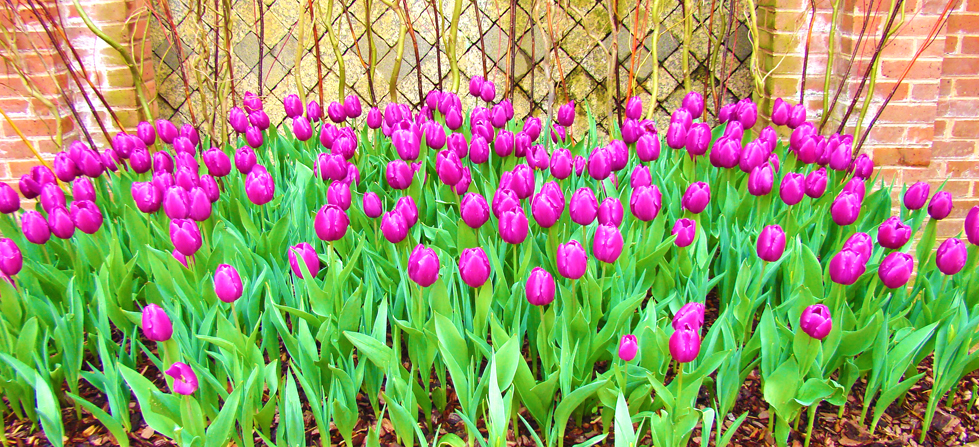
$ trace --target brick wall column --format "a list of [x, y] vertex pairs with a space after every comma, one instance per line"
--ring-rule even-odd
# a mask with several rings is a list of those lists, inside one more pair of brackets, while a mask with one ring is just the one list
[[[49, 159], [71, 141], [84, 138], [79, 128], [85, 125], [99, 149], [107, 148], [107, 142], [96, 122], [96, 116], [100, 117], [110, 136], [121, 130], [92, 90], [93, 85], [100, 92], [119, 119], [122, 129], [133, 129], [142, 118], [137, 106], [133, 79], [121, 55], [89, 30], [70, 0], [34, 0], [35, 5], [47, 8], [54, 22], [40, 9], [37, 15], [26, 1], [16, 2], [16, 10], [0, 14], [0, 26], [4, 27], [10, 39], [0, 36], [4, 45], [0, 49], [0, 106], [16, 126], [45, 158]], [[147, 100], [152, 101], [156, 93], [150, 42], [146, 33], [149, 14], [144, 0], [80, 0], [81, 7], [99, 28], [129, 51], [139, 68], [146, 88]], [[0, 117], [0, 181], [14, 183], [37, 162], [33, 154], [8, 122]], [[81, 89], [69, 74], [69, 62], [83, 85]], [[82, 93], [86, 92], [94, 107], [90, 109]], [[58, 53], [59, 46], [68, 57], [68, 64]], [[74, 47], [80, 61], [76, 59], [68, 43]], [[81, 70], [83, 64], [90, 84]]]

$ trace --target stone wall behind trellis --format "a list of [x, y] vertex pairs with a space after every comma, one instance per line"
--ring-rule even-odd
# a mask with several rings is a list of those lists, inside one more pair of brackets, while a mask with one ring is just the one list
[[[557, 101], [564, 101], [564, 85], [570, 98], [587, 103], [599, 119], [600, 128], [608, 125], [608, 97], [615, 94], [615, 75], [610, 76], [608, 53], [613, 39], [618, 39], [619, 79], [622, 98], [627, 95], [632, 37], [637, 4], [645, 12], [646, 2], [621, 2], [619, 35], [615, 35], [605, 4], [578, 0], [562, 5], [552, 4], [553, 26], [564, 76], [563, 84], [546, 34], [548, 26], [543, 2], [538, 2], [538, 26], [531, 19], [531, 1], [520, 0], [516, 7], [517, 53], [514, 72], [516, 85], [513, 99], [518, 116], [541, 113], [548, 103], [548, 93], [555, 87]], [[258, 91], [259, 54], [262, 54], [263, 92], [273, 123], [281, 123], [284, 115], [280, 105], [283, 97], [299, 90], [295, 77], [298, 72], [308, 99], [319, 99], [317, 64], [308, 9], [302, 0], [264, 0], [264, 43], [259, 43], [258, 6], [254, 0], [230, 0], [232, 21], [229, 28], [235, 89], [234, 101], [239, 101], [244, 91]], [[180, 74], [180, 59], [171, 33], [156, 20], [152, 20], [151, 31], [159, 91], [158, 104], [160, 115], [181, 122], [191, 122], [188, 104], [192, 104], [200, 124], [214, 106], [214, 28], [214, 5], [186, 0], [170, 0], [171, 12], [181, 41], [190, 92], [189, 99]], [[470, 76], [483, 75], [483, 57], [476, 17], [481, 21], [489, 78], [497, 83], [498, 101], [506, 90], [507, 54], [510, 24], [509, 2], [482, 0], [461, 2], [465, 5], [459, 21], [457, 52], [461, 75], [460, 93], [465, 93]], [[636, 54], [637, 90], [647, 108], [651, 103], [653, 66], [658, 66], [657, 123], [664, 125], [669, 109], [677, 107], [684, 93], [682, 59], [682, 3], [663, 1], [657, 61], [651, 60], [652, 26], [647, 26]], [[358, 57], [356, 43], [366, 59], [367, 53], [364, 1], [348, 3], [349, 23], [340, 0], [334, 2], [331, 19], [346, 68], [346, 94], [356, 93], [370, 105], [371, 95], [365, 69]], [[742, 8], [727, 39], [727, 62], [713, 56], [715, 83], [726, 77], [726, 101], [751, 95], [752, 86], [748, 69], [751, 46]], [[370, 10], [378, 61], [374, 85], [375, 98], [383, 104], [389, 101], [389, 81], [395, 65], [397, 43], [401, 22], [396, 13], [381, 2], [372, 1]], [[413, 1], [409, 12], [416, 34], [421, 65], [423, 91], [428, 92], [438, 81], [435, 28], [431, 2]], [[710, 1], [694, 2], [690, 62], [694, 89], [703, 92], [708, 63]], [[323, 99], [328, 102], [339, 98], [338, 65], [326, 30], [327, 0], [320, 0], [317, 22], [320, 41]], [[417, 103], [419, 97], [414, 48], [407, 35], [396, 89], [399, 102]], [[728, 2], [717, 2], [713, 24], [715, 39], [720, 39], [731, 14]], [[304, 55], [296, 71], [300, 12], [306, 14]], [[441, 48], [442, 85], [449, 89], [451, 75], [444, 44]], [[444, 0], [441, 6], [444, 18], [443, 42], [455, 2]], [[226, 64], [225, 32], [222, 28], [219, 43], [219, 66]], [[464, 104], [468, 110], [475, 102], [467, 97]], [[585, 107], [579, 107], [579, 119], [584, 119]]]

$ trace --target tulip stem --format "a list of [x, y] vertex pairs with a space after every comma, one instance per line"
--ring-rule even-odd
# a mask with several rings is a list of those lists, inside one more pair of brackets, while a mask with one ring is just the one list
[[813, 429], [815, 420], [817, 415], [818, 403], [816, 405], [808, 407], [808, 420], [805, 439], [804, 447], [809, 447], [812, 436]]
[[[677, 361], [677, 381], [678, 385], [677, 388], [677, 392], [676, 403], [678, 408], [682, 401], [683, 385], [683, 363]], [[679, 411], [675, 411], [673, 416], [674, 418], [674, 422], [676, 422], [676, 416], [679, 415]]]

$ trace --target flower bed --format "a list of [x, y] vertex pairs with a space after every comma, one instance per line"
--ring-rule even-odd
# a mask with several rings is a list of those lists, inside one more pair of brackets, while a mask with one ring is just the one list
[[[674, 114], [665, 136], [658, 135], [637, 97], [627, 103], [624, 123], [611, 142], [598, 141], [594, 120], [575, 123], [574, 102], [561, 106], [552, 117], [516, 121], [509, 101], [496, 103], [493, 83], [474, 78], [468, 91], [488, 104], [466, 112], [456, 94], [431, 92], [418, 113], [399, 103], [365, 111], [356, 97], [322, 106], [291, 96], [284, 102], [292, 133], [278, 134], [254, 94], [228, 115], [239, 141], [218, 148], [191, 126], [142, 123], [136, 135], [119, 134], [102, 153], [78, 143], [21, 179], [20, 191], [41, 208], [20, 212], [17, 191], [0, 186], [0, 229], [7, 238], [0, 243], [0, 296], [4, 409], [39, 423], [55, 445], [63, 435], [62, 407], [93, 414], [120, 443], [127, 444], [133, 396], [148, 427], [180, 445], [303, 445], [311, 423], [322, 437], [334, 432], [350, 446], [366, 399], [374, 421], [389, 420], [401, 444], [503, 445], [518, 432], [547, 446], [563, 444], [568, 427], [599, 418], [603, 429], [590, 443], [686, 445], [694, 431], [720, 445], [727, 444], [749, 413], [734, 414], [741, 387], [752, 375], [771, 414], [768, 431], [783, 446], [793, 430], [810, 434], [820, 402], [844, 410], [856, 382], [864, 380], [859, 419], [873, 433], [886, 410], [925, 377], [916, 367], [934, 355], [923, 437], [939, 402], [976, 368], [977, 283], [973, 280], [979, 240], [979, 206], [965, 220], [968, 245], [956, 237], [936, 242], [936, 222], [951, 213], [952, 196], [921, 183], [908, 187], [879, 183], [869, 156], [852, 154], [851, 136], [818, 136], [801, 107], [777, 101], [769, 126], [755, 133], [758, 110], [749, 99], [723, 107], [716, 128], [702, 121], [703, 99], [692, 92]], [[465, 424], [466, 434], [440, 434], [431, 416], [449, 411]], [[105, 399], [98, 405], [80, 396], [83, 381]], [[365, 443], [378, 446], [380, 423], [369, 427]], [[165, 373], [165, 387], [147, 372], [146, 363]], [[892, 193], [902, 196], [899, 214], [892, 216]], [[706, 313], [705, 300], [713, 291], [717, 303]]]

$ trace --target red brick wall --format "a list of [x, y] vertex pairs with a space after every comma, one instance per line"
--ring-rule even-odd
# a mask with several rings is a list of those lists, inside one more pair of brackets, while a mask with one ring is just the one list
[[[26, 0], [14, 0], [16, 11], [11, 11], [5, 2], [1, 7], [0, 26], [7, 30], [6, 37], [0, 34], [0, 108], [11, 118], [12, 125], [0, 116], [0, 181], [14, 182], [38, 162], [32, 152], [15, 131], [14, 125], [45, 158], [49, 159], [70, 141], [84, 138], [80, 131], [80, 125], [88, 130], [99, 149], [105, 149], [107, 143], [96, 121], [96, 115], [101, 118], [110, 136], [120, 130], [92, 89], [92, 84], [103, 95], [124, 128], [133, 129], [142, 117], [137, 108], [133, 79], [120, 54], [92, 33], [86, 26], [70, 0], [33, 0], [34, 6], [44, 6], [61, 25], [64, 34], [49, 25], [49, 29], [54, 35], [53, 41]], [[155, 85], [151, 54], [152, 45], [146, 35], [148, 14], [144, 0], [80, 0], [82, 8], [95, 24], [129, 51], [138, 65], [147, 90], [148, 100], [153, 100]], [[64, 51], [94, 106], [94, 110], [88, 106], [81, 90], [71, 76], [64, 59], [59, 55], [56, 44]], [[71, 43], [81, 60], [80, 65], [66, 42]], [[79, 68], [82, 63], [85, 67], [91, 86]], [[39, 8], [38, 13], [47, 20], [47, 15]], [[78, 118], [73, 115], [70, 106], [77, 110]]]
[[[939, 226], [944, 235], [952, 235], [960, 231], [966, 211], [979, 202], [975, 185], [979, 178], [979, 158], [976, 151], [976, 141], [979, 137], [979, 6], [979, 0], [957, 0], [947, 24], [941, 27], [934, 42], [919, 57], [867, 138], [863, 151], [872, 155], [886, 180], [897, 180], [897, 185], [925, 180], [933, 184], [933, 191], [950, 176], [945, 188], [954, 194], [956, 209]], [[878, 0], [843, 0], [836, 26], [832, 27], [832, 1], [816, 0], [817, 11], [811, 44], [805, 96], [811, 120], [822, 118], [824, 87], [830, 33], [834, 34], [836, 56], [830, 69], [833, 94], [841, 81], [847, 83], [823, 133], [827, 134], [835, 131], [872, 57], [874, 47], [881, 36], [890, 2]], [[760, 42], [769, 60], [766, 69], [772, 73], [766, 83], [767, 99], [782, 97], [798, 102], [804, 48], [810, 13], [809, 0], [767, 0], [760, 4], [763, 34]], [[880, 69], [871, 104], [864, 120], [864, 129], [934, 27], [946, 5], [946, 0], [905, 0], [905, 21], [895, 20], [896, 37], [884, 49], [880, 57]], [[872, 12], [863, 41], [857, 45], [867, 8], [881, 8], [878, 18]], [[844, 132], [854, 133], [862, 100], [848, 121]], [[848, 77], [843, 77], [852, 54], [858, 54]]]

